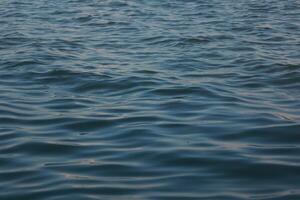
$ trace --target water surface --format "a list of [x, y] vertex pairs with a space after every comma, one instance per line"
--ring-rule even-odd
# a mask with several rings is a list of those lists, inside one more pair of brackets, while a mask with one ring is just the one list
[[296, 0], [209, 0], [100, 0], [1, 0], [0, 5], [0, 200], [96, 200], [100, 199], [175, 200], [195, 200], [204, 199], [218, 200], [253, 199], [300, 200], [300, 2]]

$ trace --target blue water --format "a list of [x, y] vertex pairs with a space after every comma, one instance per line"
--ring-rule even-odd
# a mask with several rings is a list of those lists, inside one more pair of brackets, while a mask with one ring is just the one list
[[0, 5], [0, 200], [7, 200], [170, 200], [282, 200], [300, 200], [300, 2], [296, 0], [164, 0], [1, 0]]

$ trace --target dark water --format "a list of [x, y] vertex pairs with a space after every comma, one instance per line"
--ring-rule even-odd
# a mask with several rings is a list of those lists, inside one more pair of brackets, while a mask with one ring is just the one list
[[168, 0], [164, 1], [156, 0], [1, 0], [0, 5], [0, 200], [96, 200], [100, 199], [173, 200], [197, 199], [222, 200], [249, 199], [300, 200], [300, 2], [296, 0]]

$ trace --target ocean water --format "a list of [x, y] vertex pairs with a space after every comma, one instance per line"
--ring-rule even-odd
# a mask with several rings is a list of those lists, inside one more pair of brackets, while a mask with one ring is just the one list
[[132, 0], [0, 0], [0, 200], [7, 200], [206, 200], [300, 200], [300, 0], [294, 0]]

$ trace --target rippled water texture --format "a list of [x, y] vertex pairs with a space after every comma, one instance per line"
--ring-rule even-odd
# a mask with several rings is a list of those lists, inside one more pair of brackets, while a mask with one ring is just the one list
[[232, 200], [249, 199], [300, 200], [300, 2], [295, 0], [104, 0], [0, 0], [0, 200], [120, 200], [124, 199], [149, 200]]

